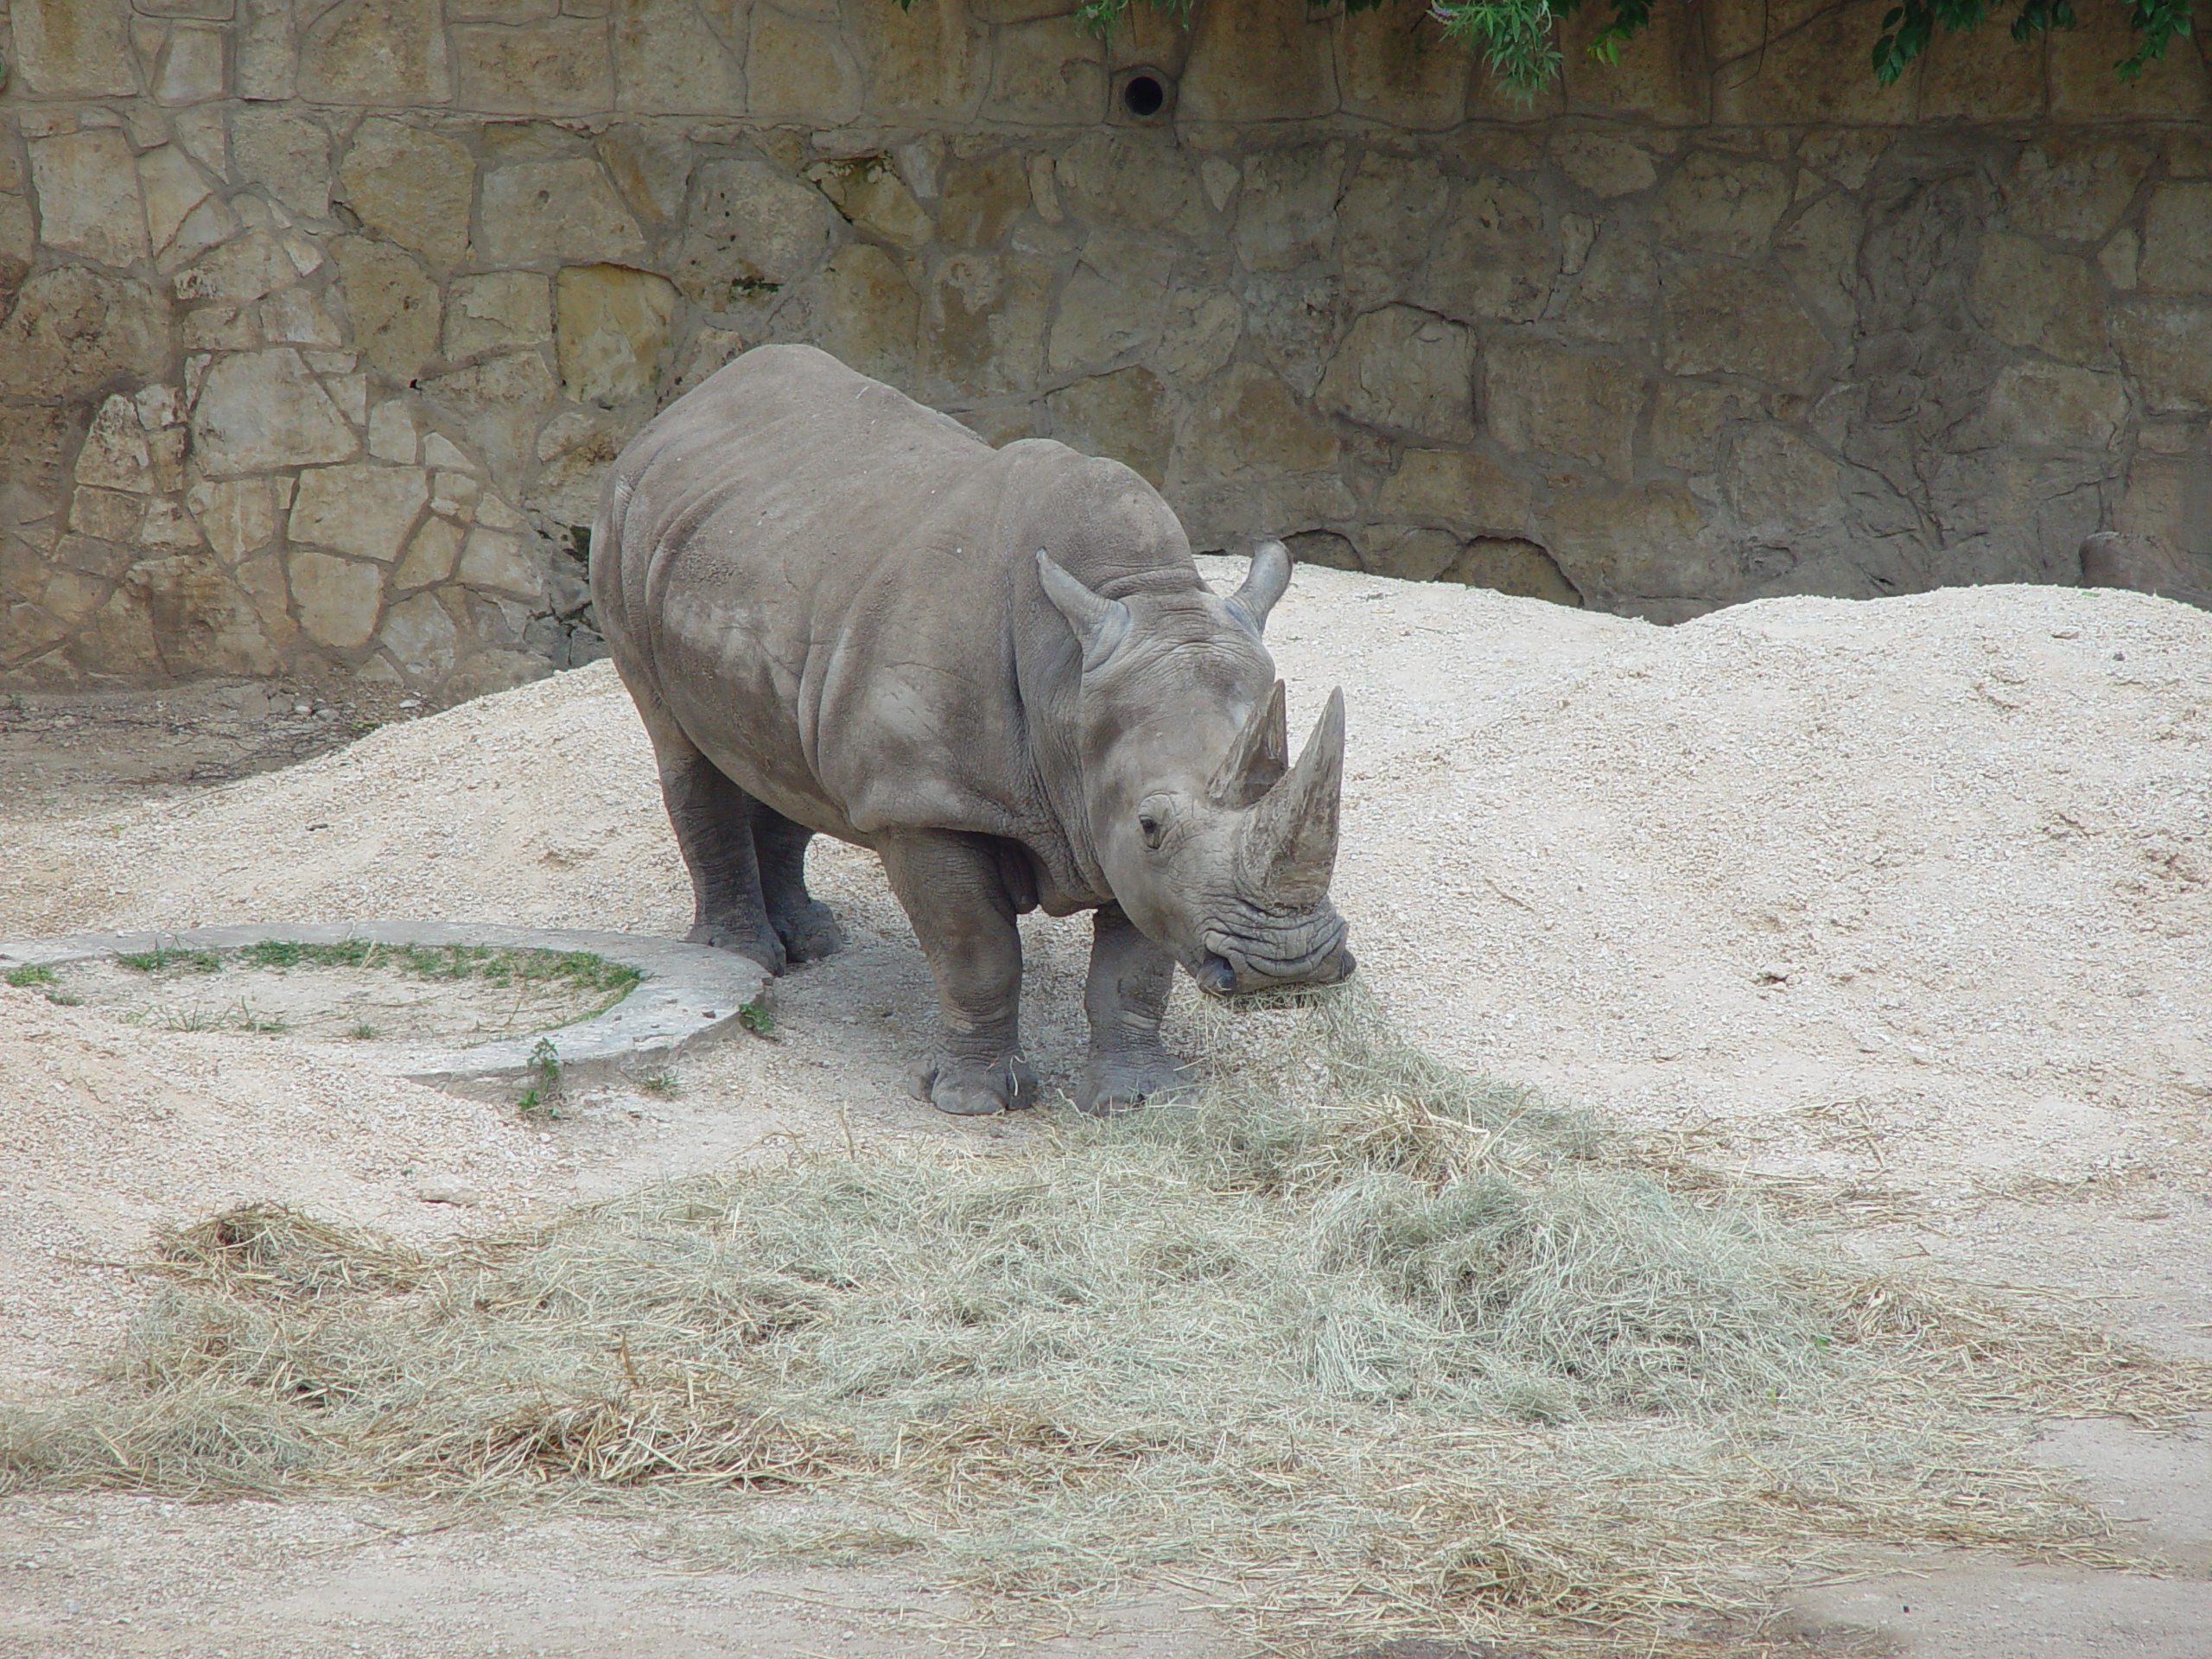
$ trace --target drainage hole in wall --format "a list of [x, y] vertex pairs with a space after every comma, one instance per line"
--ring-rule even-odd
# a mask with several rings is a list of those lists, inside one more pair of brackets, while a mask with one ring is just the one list
[[1160, 113], [1166, 102], [1166, 91], [1160, 79], [1152, 73], [1140, 73], [1130, 77], [1122, 89], [1122, 102], [1128, 113], [1139, 118], [1148, 118]]

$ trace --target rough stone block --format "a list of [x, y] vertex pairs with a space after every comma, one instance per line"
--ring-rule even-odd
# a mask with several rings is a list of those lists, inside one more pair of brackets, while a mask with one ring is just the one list
[[640, 229], [595, 159], [581, 158], [535, 162], [497, 168], [486, 174], [482, 188], [480, 262], [489, 265], [519, 265], [554, 259], [629, 259], [641, 257], [646, 250]]
[[287, 552], [285, 562], [293, 601], [302, 628], [312, 641], [328, 647], [349, 650], [365, 645], [375, 632], [382, 603], [384, 572], [380, 566], [309, 550], [297, 549]]
[[1829, 358], [1830, 345], [1780, 279], [1763, 269], [1730, 264], [1688, 263], [1666, 273], [1662, 280], [1665, 330], [1662, 347], [1662, 365], [1669, 374], [1737, 373], [1782, 387], [1804, 386]]
[[1033, 194], [1026, 158], [1015, 150], [997, 150], [957, 161], [945, 171], [938, 214], [940, 234], [948, 245], [964, 247], [995, 248], [1001, 244], [1032, 203]]
[[451, 31], [459, 105], [471, 110], [550, 117], [594, 114], [611, 109], [614, 103], [614, 80], [605, 24], [592, 20], [558, 19], [518, 28], [457, 26]]
[[1065, 283], [1050, 341], [1049, 365], [1057, 372], [1106, 365], [1116, 359], [1146, 347], [1158, 339], [1164, 299], [1174, 259], [1170, 252], [1104, 230], [1087, 239], [1079, 264]]
[[792, 283], [818, 266], [828, 250], [838, 217], [821, 193], [753, 159], [735, 159], [704, 163], [700, 169], [699, 200], [687, 226], [675, 279], [684, 295], [712, 311], [725, 310], [755, 292]]
[[1618, 343], [1649, 341], [1655, 334], [1660, 285], [1657, 263], [1649, 248], [1618, 230], [1605, 233], [1586, 260], [1560, 320], [1563, 332], [1582, 340]]
[[158, 254], [168, 248], [189, 215], [212, 195], [213, 185], [179, 146], [168, 143], [146, 152], [138, 158], [140, 194], [144, 207], [149, 246]]
[[353, 342], [372, 366], [401, 383], [413, 380], [436, 352], [441, 318], [438, 290], [411, 255], [394, 245], [365, 238], [343, 238], [330, 245], [353, 331]]
[[1472, 329], [1415, 308], [1394, 305], [1359, 316], [1331, 360], [1317, 390], [1316, 401], [1322, 410], [1384, 432], [1449, 442], [1470, 442], [1474, 438], [1471, 383], [1476, 344]]
[[1611, 20], [1611, 8], [1585, 7], [1563, 18], [1560, 34], [1566, 107], [1618, 118], [1636, 117], [1674, 126], [1702, 124], [1712, 118], [1713, 81], [1700, 15], [1684, 7], [1654, 7], [1646, 27], [1634, 38], [1618, 44], [1615, 60], [1608, 63], [1592, 58], [1588, 48], [1599, 29]]
[[1654, 209], [1654, 227], [1662, 242], [1737, 257], [1753, 257], [1767, 249], [1776, 226], [1791, 198], [1783, 171], [1768, 162], [1733, 153], [1697, 149], [1684, 156], [1662, 191]]
[[214, 479], [350, 460], [358, 451], [358, 441], [296, 349], [277, 347], [219, 357], [209, 368], [194, 404], [191, 423], [194, 451], [202, 474]]
[[442, 353], [448, 361], [458, 362], [483, 353], [540, 345], [554, 338], [551, 288], [545, 277], [533, 271], [505, 270], [459, 277], [451, 283], [446, 305]]
[[1999, 340], [2013, 346], [2036, 350], [2064, 362], [2080, 364], [2102, 357], [2107, 346], [2098, 288], [2087, 260], [2049, 252], [2026, 238], [1995, 231], [1982, 238], [1980, 259], [1968, 292], [1979, 320]]
[[2112, 231], [2155, 159], [2155, 149], [2137, 139], [2063, 131], [2039, 137], [2023, 147], [2005, 186], [2005, 205], [2012, 226], [2032, 234], [2082, 242], [2100, 242]]
[[267, 189], [289, 209], [308, 218], [321, 219], [327, 216], [331, 176], [331, 140], [327, 130], [313, 118], [281, 107], [252, 104], [232, 112], [231, 150], [237, 173]]
[[1032, 126], [1075, 125], [1096, 126], [1105, 115], [1109, 87], [1103, 44], [1073, 19], [1065, 16], [1001, 26], [995, 33], [989, 91], [983, 112], [989, 119]]
[[2212, 297], [2212, 182], [2170, 182], [2160, 185], [2152, 194], [2145, 213], [2139, 280], [2144, 291]]
[[896, 261], [882, 249], [863, 243], [850, 243], [839, 249], [819, 275], [810, 308], [814, 323], [807, 336], [858, 372], [898, 385], [909, 379], [915, 359], [919, 315], [919, 299]]
[[395, 107], [449, 103], [454, 92], [445, 34], [435, 0], [343, 0], [308, 24], [300, 51], [297, 82], [299, 92], [311, 101], [331, 105]]
[[225, 29], [183, 23], [171, 27], [158, 60], [151, 89], [157, 102], [168, 107], [182, 107], [221, 98], [226, 91]]
[[1147, 131], [1092, 131], [1078, 140], [1058, 158], [1055, 172], [1056, 185], [1068, 209], [1084, 221], [1135, 232], [1192, 238], [1205, 236], [1213, 223], [1203, 187], [1189, 152], [1179, 145], [1173, 132]]
[[1521, 186], [1494, 175], [1454, 183], [1443, 230], [1414, 289], [1419, 302], [1455, 319], [1527, 322], [1541, 315], [1558, 276], [1560, 257], [1546, 227], [1543, 205]]
[[1863, 69], [1888, 0], [1846, 0], [1792, 29], [1776, 17], [1771, 37], [1737, 55], [1716, 52], [1713, 109], [1714, 119], [1729, 124], [1901, 125], [1910, 123], [1914, 76], [1885, 86]]
[[1549, 160], [1577, 187], [1605, 200], [1649, 190], [1659, 177], [1650, 149], [1628, 135], [1602, 130], [1571, 130], [1554, 135], [1548, 145]]
[[1383, 518], [1478, 531], [1495, 535], [1518, 535], [1527, 531], [1529, 514], [1529, 494], [1527, 486], [1482, 455], [1465, 452], [1411, 448], [1405, 451], [1395, 472], [1385, 480], [1376, 498], [1376, 511]]
[[646, 113], [736, 116], [746, 109], [747, 86], [731, 49], [687, 0], [615, 0], [613, 15], [616, 105], [620, 110]]
[[2195, 412], [2212, 408], [2212, 301], [2145, 298], [2122, 302], [2113, 309], [2112, 334], [2121, 358], [2136, 380], [2148, 413]]
[[45, 97], [129, 97], [138, 90], [127, 36], [125, 8], [114, 3], [91, 3], [86, 0], [14, 0], [10, 10], [14, 44], [9, 66], [21, 79], [22, 89]]
[[456, 574], [459, 580], [467, 585], [533, 598], [543, 591], [543, 578], [517, 536], [480, 527], [469, 532]]
[[848, 0], [844, 26], [861, 42], [868, 67], [868, 103], [879, 111], [908, 117], [959, 118], [975, 113], [983, 92], [984, 68], [980, 31], [969, 17], [964, 0], [911, 0], [903, 8], [897, 0]]
[[429, 498], [428, 475], [419, 467], [365, 462], [302, 470], [287, 525], [289, 541], [321, 546], [387, 564], [397, 561]]
[[107, 397], [91, 423], [75, 463], [74, 480], [79, 486], [145, 493], [162, 487], [156, 480], [147, 435], [130, 397], [118, 394]]
[[521, 504], [531, 512], [564, 525], [588, 525], [592, 522], [606, 472], [618, 456], [628, 433], [628, 425], [595, 410], [571, 410], [556, 416], [539, 435], [536, 450], [541, 466]]
[[1990, 436], [1998, 442], [2062, 450], [2111, 448], [2126, 424], [2128, 407], [2127, 386], [2122, 376], [2059, 364], [2024, 362], [2006, 366], [1992, 387], [1985, 424]]
[[394, 604], [386, 613], [376, 640], [395, 664], [416, 683], [433, 686], [452, 671], [457, 657], [459, 633], [453, 619], [434, 594], [424, 593]]
[[445, 518], [433, 516], [425, 519], [410, 541], [405, 553], [389, 581], [391, 592], [405, 592], [439, 584], [449, 579], [456, 568], [465, 540], [461, 528]]
[[1421, 130], [1455, 127], [1465, 117], [1472, 56], [1444, 39], [1440, 23], [1411, 0], [1389, 0], [1382, 5], [1341, 17], [1334, 31], [1335, 67], [1344, 111], [1396, 127]]
[[1056, 437], [1084, 453], [1111, 458], [1128, 466], [1157, 487], [1164, 484], [1173, 426], [1164, 386], [1150, 370], [1140, 365], [1074, 383], [1046, 397]]
[[1530, 339], [1499, 341], [1484, 354], [1485, 423], [1498, 442], [1512, 452], [1539, 454], [1592, 467], [1618, 483], [1630, 480], [1636, 435], [1647, 390], [1642, 372], [1617, 358], [1580, 353], [1550, 341]]
[[1328, 255], [1335, 245], [1336, 210], [1344, 171], [1344, 152], [1340, 142], [1259, 152], [1246, 161], [1231, 241], [1238, 259], [1248, 270], [1290, 270]]
[[1310, 118], [1332, 113], [1337, 103], [1332, 31], [1326, 21], [1311, 21], [1303, 7], [1280, 5], [1274, 0], [1214, 0], [1196, 12], [1189, 57], [1179, 88], [1178, 117], [1193, 122], [1251, 122]]
[[1856, 319], [1857, 259], [1865, 225], [1855, 200], [1839, 191], [1815, 199], [1776, 234], [1776, 257], [1817, 318], [1840, 334], [1849, 330]]
[[935, 225], [887, 156], [874, 155], [817, 163], [806, 175], [852, 225], [901, 249], [911, 251], [927, 244], [935, 234]]
[[2112, 67], [2132, 54], [2139, 41], [2129, 29], [2129, 7], [2082, 7], [2076, 30], [2054, 31], [2049, 38], [2050, 113], [2055, 119], [2105, 117], [2144, 118], [2202, 117], [2208, 107], [2208, 69], [2204, 58], [2189, 36], [2176, 39], [2162, 60], [2150, 65], [2134, 80], [2122, 81]]
[[938, 262], [925, 292], [918, 364], [931, 385], [945, 386], [957, 400], [1033, 390], [1043, 370], [1046, 329], [1052, 279], [1052, 269], [1039, 262], [980, 252], [959, 252]]
[[226, 480], [205, 480], [193, 485], [186, 502], [219, 557], [233, 564], [268, 544], [276, 533], [279, 520], [270, 484], [258, 477]]
[[146, 505], [145, 497], [100, 487], [79, 487], [72, 496], [68, 517], [68, 528], [78, 535], [109, 543], [128, 544], [135, 539]]
[[747, 60], [747, 108], [753, 116], [770, 118], [802, 118], [837, 125], [853, 120], [861, 111], [861, 82], [858, 67], [834, 29], [792, 17], [763, 3], [753, 7]]
[[269, 296], [260, 305], [263, 336], [270, 343], [288, 343], [328, 351], [340, 348], [345, 343], [342, 327], [315, 290], [296, 287]]
[[1838, 500], [1840, 472], [1833, 461], [1796, 432], [1780, 426], [1761, 423], [1741, 428], [1733, 436], [1721, 485], [1738, 530], [1764, 540], [1798, 543], [1817, 539], [1823, 520], [1832, 518]]
[[1353, 169], [1335, 207], [1339, 243], [1346, 254], [1341, 262], [1346, 289], [1355, 304], [1370, 306], [1404, 298], [1443, 226], [1449, 188], [1436, 162], [1424, 156], [1405, 156], [1370, 149]]
[[557, 350], [564, 394], [574, 402], [615, 404], [648, 395], [658, 383], [661, 362], [669, 347], [677, 296], [674, 284], [657, 274], [611, 264], [564, 267], [556, 278]]
[[120, 268], [149, 256], [147, 225], [135, 162], [123, 132], [105, 127], [35, 140], [29, 146], [31, 172], [39, 207], [41, 240], [47, 246]]
[[[557, 399], [557, 385], [537, 351], [518, 351], [488, 358], [479, 364], [423, 382], [423, 391], [461, 416], [469, 440], [483, 454], [503, 485], [513, 480], [533, 458], [536, 433], [549, 407]], [[425, 461], [433, 461], [429, 444], [426, 444]], [[479, 512], [486, 511], [492, 498], [486, 497]]]
[[1677, 484], [1654, 483], [1637, 489], [1565, 493], [1554, 497], [1541, 512], [1540, 541], [1578, 592], [1607, 608], [1633, 610], [1641, 601], [1672, 600], [1710, 601], [1729, 591], [1738, 578], [1733, 560], [1709, 527], [1694, 499]]
[[294, 283], [298, 274], [280, 241], [265, 230], [255, 227], [233, 241], [219, 246], [173, 277], [172, 287], [179, 301], [238, 305], [248, 303], [278, 288]]
[[656, 125], [632, 125], [613, 128], [600, 139], [600, 156], [626, 202], [649, 232], [658, 232], [681, 217], [691, 167], [690, 147], [681, 137]]
[[338, 174], [340, 195], [365, 227], [445, 268], [458, 263], [467, 250], [474, 186], [474, 163], [467, 149], [455, 140], [385, 117], [371, 116], [361, 122]]
[[2028, 119], [2044, 113], [2048, 37], [2038, 35], [2025, 42], [2013, 42], [2003, 32], [1986, 27], [1961, 35], [1938, 29], [1929, 41], [1919, 80], [1916, 113], [1923, 122], [1946, 120], [1990, 121]]
[[76, 266], [62, 266], [38, 273], [24, 283], [12, 313], [0, 327], [0, 395], [47, 398], [84, 394], [115, 378], [156, 379], [168, 371], [176, 344], [168, 303], [144, 284]]
[[1169, 295], [1162, 337], [1154, 360], [1173, 378], [1186, 383], [1207, 380], [1227, 364], [1233, 353], [1244, 325], [1241, 308], [1231, 295], [1206, 289], [1182, 289]]
[[1342, 448], [1338, 439], [1318, 424], [1281, 378], [1254, 364], [1234, 364], [1224, 371], [1198, 397], [1181, 432], [1177, 450], [1177, 469], [1179, 476], [1200, 482], [1236, 481], [1325, 470], [1336, 466]]
[[1583, 596], [1544, 547], [1524, 537], [1484, 536], [1468, 540], [1455, 560], [1440, 573], [1437, 579], [1574, 607], [1584, 605]]

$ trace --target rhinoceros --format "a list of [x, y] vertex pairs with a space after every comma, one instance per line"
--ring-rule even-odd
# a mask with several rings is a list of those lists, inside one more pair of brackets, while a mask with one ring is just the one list
[[1184, 531], [1164, 499], [1129, 467], [1039, 439], [992, 448], [955, 421], [808, 346], [765, 346], [743, 353], [645, 425], [611, 468], [592, 531], [591, 580], [601, 629], [653, 745], [664, 802], [695, 890], [694, 940], [734, 950], [778, 973], [836, 950], [841, 931], [804, 883], [804, 849], [818, 832], [877, 852], [933, 972], [942, 1011], [941, 1052], [917, 1076], [916, 1094], [949, 1113], [988, 1113], [1033, 1103], [1039, 1082], [1021, 1048], [1020, 912], [1096, 912], [1085, 1003], [1091, 1043], [1076, 1104], [1096, 1113], [1122, 1109], [1187, 1085], [1160, 1031], [1176, 963], [1216, 995], [1334, 982], [1353, 971], [1344, 924], [1330, 901], [1344, 746], [1343, 695], [1334, 692], [1294, 766], [1288, 758], [1285, 698], [1261, 632], [1291, 573], [1281, 543], [1262, 543], [1233, 597], [1217, 597], [1197, 573]]

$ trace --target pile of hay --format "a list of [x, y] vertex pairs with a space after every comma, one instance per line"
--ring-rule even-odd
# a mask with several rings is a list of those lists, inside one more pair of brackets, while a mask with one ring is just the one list
[[[1755, 1607], [1793, 1569], [1925, 1541], [2113, 1560], [2100, 1518], [2018, 1455], [2018, 1408], [2168, 1416], [2212, 1400], [2204, 1370], [2161, 1363], [1990, 1306], [1875, 1279], [1711, 1178], [1645, 1157], [1593, 1122], [1447, 1070], [1398, 1042], [1357, 991], [1213, 1027], [1230, 1077], [1193, 1109], [1073, 1125], [1000, 1157], [813, 1160], [675, 1182], [519, 1236], [429, 1254], [267, 1206], [228, 1213], [166, 1240], [162, 1291], [112, 1387], [67, 1410], [0, 1419], [0, 1488], [117, 1486], [191, 1495], [376, 1490], [573, 1498], [626, 1494], [664, 1504], [692, 1554], [924, 1553], [956, 1581], [998, 1594], [1058, 1593], [1166, 1575], [1205, 1581], [1278, 1640], [1428, 1630], [1467, 1637], [1670, 1637]], [[733, 1489], [833, 1499], [773, 1525]]]

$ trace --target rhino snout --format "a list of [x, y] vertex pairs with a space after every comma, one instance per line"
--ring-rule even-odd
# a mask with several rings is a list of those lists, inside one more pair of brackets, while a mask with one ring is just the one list
[[1309, 962], [1294, 965], [1270, 963], [1262, 968], [1248, 960], [1233, 961], [1220, 954], [1209, 951], [1192, 976], [1202, 990], [1217, 996], [1247, 995], [1274, 989], [1333, 985], [1350, 978], [1356, 969], [1356, 960], [1349, 947], [1341, 943]]

